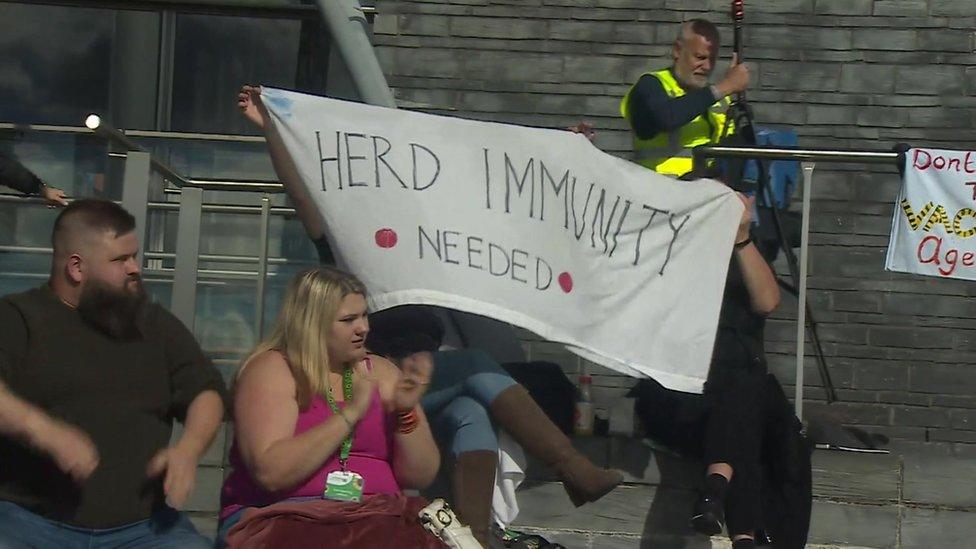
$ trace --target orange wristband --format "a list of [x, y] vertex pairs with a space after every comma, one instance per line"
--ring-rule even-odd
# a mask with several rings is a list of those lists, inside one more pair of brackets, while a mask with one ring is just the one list
[[413, 409], [407, 412], [399, 412], [397, 415], [397, 426], [396, 431], [400, 434], [408, 434], [413, 432], [417, 427], [419, 423], [419, 418]]

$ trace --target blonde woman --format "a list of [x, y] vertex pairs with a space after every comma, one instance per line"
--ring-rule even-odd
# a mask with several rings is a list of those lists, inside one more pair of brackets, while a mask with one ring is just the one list
[[[488, 544], [491, 525], [491, 510], [498, 451], [496, 425], [502, 427], [528, 451], [556, 471], [575, 505], [595, 501], [614, 489], [623, 479], [621, 472], [602, 470], [578, 452], [533, 400], [527, 391], [519, 385], [488, 355], [476, 349], [464, 349], [447, 353], [437, 352], [444, 331], [436, 317], [424, 320], [431, 313], [422, 307], [404, 306], [381, 312], [375, 316], [383, 330], [372, 339], [372, 350], [396, 359], [401, 364], [420, 360], [437, 363], [433, 384], [437, 388], [425, 396], [424, 403], [446, 452], [452, 455], [451, 480], [453, 496], [452, 504], [460, 520], [471, 527], [474, 535], [484, 546]], [[325, 221], [306, 191], [280, 136], [269, 120], [269, 115], [261, 100], [259, 87], [243, 86], [238, 96], [238, 106], [244, 116], [264, 133], [272, 163], [309, 237], [313, 241], [323, 264], [335, 263], [325, 235]], [[577, 128], [586, 134], [584, 124]]]
[[[430, 366], [422, 363], [403, 363], [400, 369], [387, 360], [367, 353], [365, 341], [369, 328], [366, 312], [366, 289], [356, 277], [333, 268], [323, 267], [302, 272], [290, 283], [274, 331], [246, 359], [236, 379], [234, 395], [235, 440], [229, 458], [234, 469], [223, 486], [220, 536], [231, 546], [289, 545], [313, 535], [329, 536], [331, 547], [369, 546], [367, 536], [381, 534], [386, 542], [401, 534], [403, 543], [431, 542], [415, 520], [417, 510], [400, 493], [403, 488], [423, 488], [432, 481], [439, 467], [439, 454], [419, 402], [430, 378]], [[365, 528], [364, 517], [379, 520]]]

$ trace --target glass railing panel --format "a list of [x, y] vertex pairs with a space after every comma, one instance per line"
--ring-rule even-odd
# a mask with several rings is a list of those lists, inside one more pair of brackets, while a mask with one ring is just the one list
[[222, 373], [228, 380], [236, 365], [257, 342], [254, 321], [256, 310], [255, 296], [256, 290], [256, 281], [237, 278], [225, 275], [211, 275], [202, 270], [197, 288], [196, 317], [194, 329], [195, 336], [207, 355], [216, 362]]
[[22, 292], [41, 285], [48, 279], [50, 268], [50, 254], [41, 255], [4, 252], [0, 254], [0, 295], [4, 295]]
[[[153, 156], [169, 165], [172, 169], [190, 179], [196, 178], [234, 180], [264, 180], [275, 181], [276, 177], [267, 152], [266, 145], [262, 142], [239, 142], [212, 140], [199, 140], [162, 137], [158, 138], [134, 137], [133, 141], [146, 148]], [[234, 191], [233, 196], [241, 194]]]
[[172, 298], [172, 281], [171, 277], [157, 275], [147, 271], [143, 275], [143, 283], [150, 300], [167, 309], [170, 309]]
[[47, 279], [50, 272], [51, 256], [49, 251], [51, 232], [56, 212], [39, 203], [31, 203], [23, 201], [12, 202], [2, 201], [0, 205], [0, 295], [24, 291], [41, 284]]
[[[0, 133], [0, 151], [19, 160], [26, 167], [51, 185], [60, 188], [73, 197], [101, 197], [117, 200], [121, 198], [121, 176], [110, 172], [111, 160], [107, 155], [107, 145], [104, 140], [93, 134], [77, 133], [23, 132], [3, 129]], [[14, 192], [5, 187], [0, 187], [0, 192]]]
[[[318, 258], [317, 253], [302, 224], [295, 216], [286, 217], [274, 215], [271, 219], [269, 230], [269, 243], [268, 254], [272, 257], [280, 257], [298, 265], [302, 268], [318, 264]], [[271, 265], [271, 270], [278, 267]]]
[[[247, 205], [254, 209], [247, 213], [206, 212], [202, 216], [195, 324], [194, 331], [202, 346], [229, 377], [244, 353], [256, 343], [261, 331], [257, 329], [257, 277], [261, 238], [260, 198], [269, 196], [274, 207], [288, 206], [286, 195], [249, 192], [206, 191], [204, 204]], [[28, 164], [45, 178], [76, 196], [100, 196], [117, 200], [121, 198], [121, 176], [125, 159], [108, 157], [106, 144], [93, 134], [35, 132], [22, 135], [8, 131], [8, 150], [31, 159]], [[20, 201], [0, 201], [0, 245], [8, 246], [0, 254], [0, 294], [22, 291], [43, 283], [50, 269], [49, 238], [57, 211], [46, 208], [43, 204]], [[264, 143], [186, 140], [174, 138], [140, 138], [140, 144], [168, 161], [179, 172], [192, 174], [190, 178], [198, 177], [224, 180], [253, 179], [274, 180]], [[143, 242], [145, 286], [154, 302], [171, 307], [178, 223], [178, 194], [163, 193], [164, 182], [155, 172], [151, 176], [151, 202], [172, 205], [162, 209], [150, 208], [147, 215], [147, 233]], [[317, 264], [317, 255], [299, 220], [276, 212], [270, 216], [267, 241], [269, 258], [264, 298], [263, 331], [271, 328], [289, 280], [298, 270]], [[228, 262], [211, 256], [241, 256]]]

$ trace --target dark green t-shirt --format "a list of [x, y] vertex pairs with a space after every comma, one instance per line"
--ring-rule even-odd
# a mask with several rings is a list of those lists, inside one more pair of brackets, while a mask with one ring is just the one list
[[47, 286], [0, 298], [0, 377], [12, 393], [44, 410], [48, 414], [81, 428], [93, 439], [100, 456], [99, 466], [83, 486], [76, 486], [69, 477], [59, 471], [51, 459], [17, 441], [0, 435], [0, 500], [13, 502], [47, 518], [85, 528], [110, 528], [146, 519], [163, 500], [161, 479], [147, 480], [145, 471], [150, 458], [169, 443], [173, 419], [184, 420], [191, 401], [204, 390], [214, 390], [225, 396], [223, 380], [184, 325], [165, 309], [152, 303], [144, 319], [142, 341], [120, 342], [107, 337], [83, 322], [77, 312], [63, 303]]

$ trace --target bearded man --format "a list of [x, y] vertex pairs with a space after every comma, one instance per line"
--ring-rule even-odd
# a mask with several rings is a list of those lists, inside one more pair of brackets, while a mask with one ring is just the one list
[[[211, 545], [179, 511], [193, 488], [198, 459], [212, 441], [223, 415], [224, 382], [187, 329], [170, 312], [147, 300], [142, 283], [134, 218], [116, 203], [100, 200], [77, 200], [60, 213], [54, 225], [52, 270], [47, 284], [0, 300], [0, 547], [106, 547], [110, 546], [207, 547]], [[174, 418], [186, 425], [176, 444], [169, 446]]]
[[713, 23], [703, 19], [693, 19], [682, 24], [672, 47], [672, 65], [667, 68], [643, 74], [620, 101], [620, 113], [628, 121], [633, 133], [634, 158], [637, 163], [664, 175], [679, 177], [693, 170], [692, 149], [700, 145], [716, 144], [735, 131], [725, 114], [729, 105], [728, 96], [747, 90], [750, 71], [734, 55], [725, 76], [716, 85], [710, 85], [710, 77], [715, 67], [720, 45], [719, 31]]

